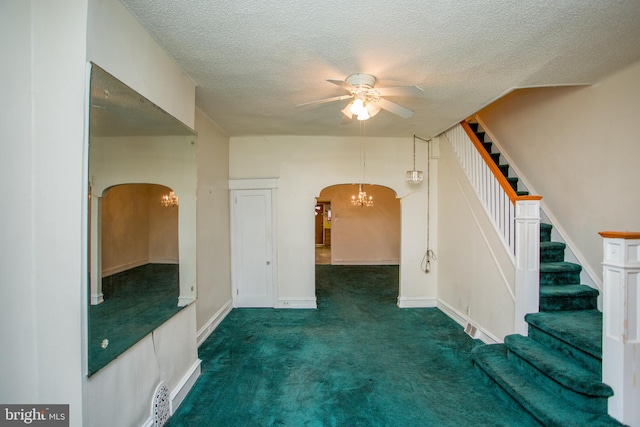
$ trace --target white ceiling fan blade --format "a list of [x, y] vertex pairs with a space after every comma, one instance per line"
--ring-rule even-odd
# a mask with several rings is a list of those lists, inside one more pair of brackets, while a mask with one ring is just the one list
[[328, 79], [325, 81], [332, 83], [345, 89], [346, 90], [350, 91], [354, 89], [354, 87], [343, 80], [333, 79]]
[[296, 108], [308, 105], [315, 104], [325, 103], [344, 100], [352, 97], [352, 95], [343, 95], [339, 96], [328, 98], [317, 100], [295, 105]]
[[376, 103], [379, 107], [399, 116], [406, 119], [412, 117], [414, 113], [413, 111], [409, 109], [397, 104], [387, 100], [381, 97]]
[[414, 97], [423, 95], [423, 89], [416, 86], [405, 86], [403, 87], [395, 87], [377, 88], [373, 89], [378, 92], [380, 96], [410, 96]]

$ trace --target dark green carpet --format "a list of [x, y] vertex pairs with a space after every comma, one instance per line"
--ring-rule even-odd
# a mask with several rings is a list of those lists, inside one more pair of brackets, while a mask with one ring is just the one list
[[398, 266], [335, 266], [323, 265], [316, 268], [318, 310], [234, 309], [198, 350], [202, 362], [202, 375], [169, 422], [169, 426], [518, 426], [536, 425], [530, 417], [502, 400], [471, 365], [470, 350], [479, 343], [464, 334], [461, 327], [437, 309], [401, 309], [396, 306], [398, 290]]
[[[104, 303], [97, 305], [90, 305], [89, 310], [89, 375], [93, 374], [110, 362], [178, 312], [182, 308], [177, 306], [179, 294], [179, 266], [175, 264], [148, 264], [103, 278]], [[108, 346], [103, 349], [102, 344], [104, 339], [108, 340]]]

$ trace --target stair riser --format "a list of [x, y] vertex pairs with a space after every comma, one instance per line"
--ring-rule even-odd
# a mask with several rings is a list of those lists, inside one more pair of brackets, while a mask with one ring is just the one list
[[582, 297], [574, 297], [558, 297], [548, 298], [542, 297], [540, 298], [539, 307], [540, 311], [550, 311], [573, 310], [584, 310], [597, 309], [597, 297], [588, 296]]
[[579, 363], [586, 368], [599, 375], [601, 375], [601, 359], [595, 357], [590, 354], [583, 351], [566, 343], [538, 328], [530, 324], [529, 325], [529, 332], [528, 336], [538, 342], [559, 351], [564, 354], [575, 359]]
[[[489, 374], [478, 364], [474, 361], [473, 365], [475, 370], [477, 370], [480, 374], [479, 376], [484, 384], [488, 385], [494, 389], [502, 401], [510, 408], [529, 413], [533, 417], [540, 420], [534, 413], [522, 405], [518, 400], [516, 395], [512, 395], [493, 379], [493, 377]], [[532, 426], [545, 426], [544, 421], [540, 424], [528, 424]]]
[[565, 260], [565, 256], [564, 249], [560, 248], [548, 248], [544, 249], [541, 249], [540, 254], [540, 263], [551, 262], [561, 262]]
[[545, 242], [551, 241], [551, 227], [547, 227], [542, 224], [541, 223], [540, 230], [540, 241], [543, 242], [547, 241]]
[[557, 285], [574, 284], [578, 284], [581, 282], [580, 277], [580, 273], [576, 272], [544, 272], [540, 271], [540, 285]]
[[607, 414], [607, 398], [599, 397], [587, 396], [569, 389], [558, 383], [520, 357], [515, 353], [509, 351], [507, 354], [508, 359], [514, 363], [518, 368], [532, 379], [537, 384], [549, 391], [550, 394], [557, 396], [584, 411], [597, 414]]

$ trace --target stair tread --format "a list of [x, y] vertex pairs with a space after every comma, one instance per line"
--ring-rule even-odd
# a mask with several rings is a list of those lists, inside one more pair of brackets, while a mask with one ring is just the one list
[[475, 347], [472, 351], [472, 356], [478, 366], [505, 391], [543, 424], [547, 426], [581, 426], [585, 425], [594, 426], [620, 425], [617, 421], [605, 414], [594, 414], [581, 411], [546, 390], [532, 381], [507, 359], [507, 350], [505, 344], [495, 344]]
[[578, 273], [582, 271], [582, 266], [578, 264], [563, 261], [559, 262], [546, 262], [540, 263], [540, 273], [563, 272], [576, 272]]
[[599, 292], [598, 290], [582, 284], [572, 284], [568, 285], [540, 285], [540, 297], [569, 297], [598, 296]]
[[526, 322], [551, 335], [557, 339], [582, 351], [598, 359], [602, 359], [602, 313], [597, 310], [564, 310], [558, 311], [531, 313], [525, 315]]
[[612, 389], [601, 381], [600, 376], [583, 367], [564, 355], [527, 337], [520, 335], [508, 335], [504, 340], [507, 348], [552, 379], [566, 388], [587, 396], [600, 397], [609, 397], [613, 395]]

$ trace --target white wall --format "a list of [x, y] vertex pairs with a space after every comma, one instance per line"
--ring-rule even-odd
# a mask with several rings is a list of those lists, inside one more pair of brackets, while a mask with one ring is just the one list
[[520, 90], [510, 94], [481, 111], [480, 117], [530, 185], [533, 192], [543, 197], [541, 202], [543, 209], [553, 215], [573, 243], [584, 267], [589, 268], [601, 285], [602, 277], [602, 240], [597, 232], [606, 230], [623, 231], [640, 231], [640, 193], [637, 187], [640, 177], [638, 162], [640, 155], [637, 124], [640, 113], [640, 62], [633, 66], [593, 86], [574, 88], [547, 88]]
[[191, 128], [194, 129], [195, 101], [195, 84], [175, 63], [171, 58], [155, 41], [118, 0], [89, 0], [89, 13], [87, 19], [87, 60], [93, 62]]
[[198, 260], [197, 271], [198, 277], [197, 324], [200, 340], [207, 336], [216, 322], [226, 314], [225, 310], [230, 310], [231, 306], [230, 230], [229, 191], [228, 185], [229, 169], [229, 138], [210, 119], [199, 110], [196, 110], [195, 128], [198, 133], [198, 179], [197, 202], [197, 246]]
[[[366, 182], [388, 187], [395, 191], [401, 201], [400, 296], [407, 305], [435, 305], [436, 291], [436, 275], [425, 275], [419, 267], [426, 249], [426, 181], [416, 187], [405, 183], [405, 172], [412, 167], [412, 139], [409, 135], [405, 138], [342, 137], [268, 136], [264, 137], [230, 137], [229, 172], [231, 179], [265, 178], [278, 178], [277, 199], [277, 237], [278, 293], [279, 299], [297, 299], [306, 300], [315, 298], [314, 211], [315, 199], [323, 188], [336, 184], [357, 183], [364, 179], [360, 160], [363, 141], [366, 153]], [[426, 170], [426, 144], [417, 144], [417, 169]]]
[[514, 291], [515, 275], [515, 267], [504, 245], [497, 234], [466, 175], [445, 137], [442, 136], [440, 145], [438, 219], [439, 251], [438, 256], [439, 276], [438, 299], [447, 313], [459, 322], [472, 321], [490, 340], [501, 341], [506, 335], [514, 332], [514, 323], [515, 295]]
[[83, 333], [81, 320], [83, 312], [83, 253], [82, 234], [84, 189], [83, 178], [83, 130], [84, 118], [86, 1], [53, 1], [4, 1], [0, 3], [0, 53], [10, 66], [2, 67], [0, 78], [6, 99], [0, 115], [2, 139], [0, 174], [5, 199], [0, 214], [3, 238], [0, 247], [0, 315], [2, 350], [0, 400], [4, 403], [50, 403], [71, 404], [71, 425], [82, 425], [82, 373]]

